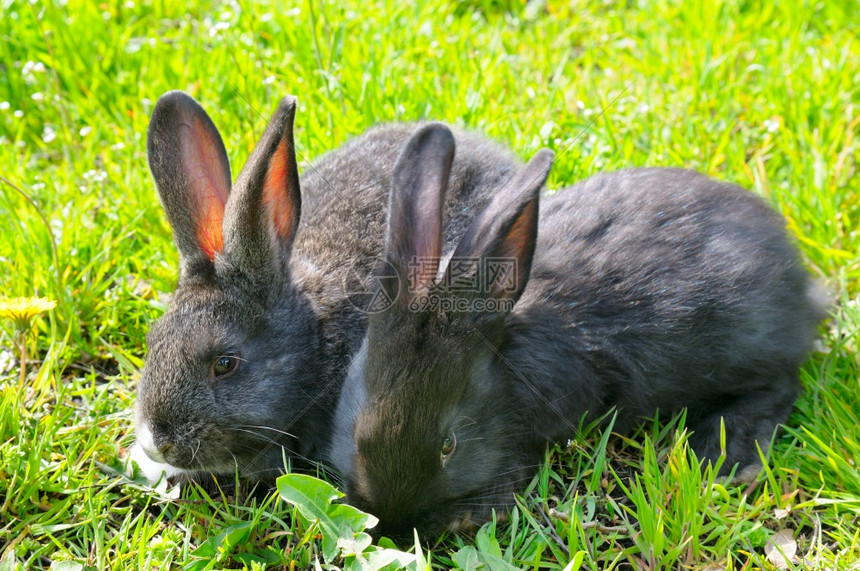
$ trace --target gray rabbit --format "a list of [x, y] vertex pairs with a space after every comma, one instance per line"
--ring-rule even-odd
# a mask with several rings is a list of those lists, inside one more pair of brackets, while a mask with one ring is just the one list
[[787, 418], [799, 389], [798, 373], [826, 311], [824, 302], [786, 234], [784, 220], [750, 192], [687, 170], [647, 168], [602, 174], [538, 200], [553, 159], [552, 153], [543, 149], [511, 180], [461, 236], [449, 259], [416, 279], [408, 274], [415, 259], [434, 259], [442, 241], [438, 225], [446, 184], [416, 187], [395, 171], [385, 257], [406, 284], [406, 290], [388, 310], [370, 316], [365, 342], [351, 364], [336, 414], [331, 459], [343, 476], [348, 502], [380, 517], [378, 534], [409, 539], [414, 526], [424, 535], [470, 528], [487, 520], [493, 510], [511, 506], [514, 493], [534, 474], [547, 444], [574, 438], [579, 419], [594, 419], [617, 407], [616, 431], [624, 431], [659, 411], [672, 412], [686, 408], [692, 446], [701, 459], [716, 460], [720, 454], [720, 426], [724, 422], [726, 438], [724, 474], [737, 464], [740, 470], [760, 464], [756, 444], [766, 450], [778, 424]]
[[443, 176], [451, 181], [445, 213], [452, 235], [466, 226], [498, 187], [514, 173], [516, 162], [509, 152], [472, 134], [455, 132], [463, 150], [452, 164], [454, 138], [447, 126], [431, 123], [420, 125], [399, 124], [377, 127], [324, 156], [300, 178], [292, 139], [296, 100], [288, 96], [281, 102], [234, 185], [224, 145], [215, 126], [196, 100], [176, 90], [160, 98], [151, 117], [147, 145], [149, 164], [180, 255], [180, 278], [168, 312], [150, 329], [146, 362], [138, 390], [135, 415], [137, 444], [151, 460], [188, 472], [239, 474], [248, 480], [271, 482], [284, 468], [285, 459], [307, 469], [326, 455], [334, 410], [350, 356], [359, 347], [366, 326], [367, 280], [381, 256], [392, 169], [399, 157], [411, 181]]

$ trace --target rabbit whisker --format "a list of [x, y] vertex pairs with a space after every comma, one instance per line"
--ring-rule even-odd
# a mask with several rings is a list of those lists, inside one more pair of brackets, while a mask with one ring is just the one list
[[297, 438], [294, 434], [287, 432], [287, 431], [272, 427], [263, 425], [239, 425], [239, 427], [247, 428], [252, 429], [267, 430], [272, 431], [285, 436], [292, 438]]
[[[460, 431], [477, 424], [477, 420], [470, 417], [459, 417], [453, 424], [452, 429], [455, 431]], [[461, 424], [461, 421], [468, 421], [468, 422]]]
[[331, 473], [327, 473], [328, 478], [333, 481], [337, 488], [341, 488], [345, 485], [345, 481], [343, 477], [333, 472], [329, 472]]
[[[245, 428], [237, 427], [228, 427], [226, 430], [251, 434], [267, 444], [262, 449], [247, 443], [239, 443], [237, 446], [250, 452], [257, 452], [254, 460], [261, 458], [263, 454], [273, 447], [278, 447], [282, 448], [286, 451], [289, 458], [301, 460], [310, 465], [316, 467], [323, 466], [320, 462], [307, 457], [299, 453], [295, 450], [267, 436]], [[281, 466], [271, 469], [277, 471], [282, 471]]]
[[197, 441], [197, 445], [192, 452], [191, 459], [192, 462], [196, 461], [197, 455], [200, 449], [201, 443], [201, 441], [198, 437]]
[[[281, 443], [275, 439], [267, 435], [265, 435], [250, 429], [238, 427], [232, 427], [225, 429], [234, 432], [239, 432], [252, 435], [264, 442], [281, 447]], [[240, 444], [245, 446], [250, 447], [250, 445], [246, 444]]]

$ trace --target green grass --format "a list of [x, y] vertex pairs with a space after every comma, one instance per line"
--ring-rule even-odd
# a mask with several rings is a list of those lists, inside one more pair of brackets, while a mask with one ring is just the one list
[[558, 152], [549, 185], [559, 187], [597, 172], [636, 165], [685, 166], [749, 187], [785, 216], [811, 271], [823, 279], [839, 298], [818, 350], [802, 370], [805, 390], [773, 451], [768, 470], [749, 486], [729, 486], [698, 470], [671, 423], [650, 425], [628, 440], [590, 429], [584, 439], [553, 450], [507, 522], [489, 524], [473, 537], [450, 537], [424, 553], [435, 566], [550, 569], [769, 568], [765, 544], [779, 530], [790, 529], [797, 543], [792, 568], [860, 569], [860, 254], [858, 173], [860, 106], [860, 52], [856, 1], [836, 1], [570, 2], [483, 0], [453, 4], [432, 0], [420, 6], [389, 0], [272, 6], [260, 2], [224, 3], [0, 1], [0, 297], [41, 296], [58, 301], [55, 309], [34, 321], [26, 381], [19, 382], [18, 350], [11, 322], [0, 322], [0, 570], [57, 566], [67, 569], [187, 568], [307, 568], [321, 552], [316, 531], [274, 494], [266, 498], [212, 497], [191, 489], [179, 500], [116, 474], [120, 455], [133, 441], [131, 410], [148, 327], [162, 313], [177, 276], [177, 256], [146, 167], [144, 136], [153, 103], [166, 89], [186, 89], [202, 102], [222, 132], [234, 169], [244, 162], [281, 95], [298, 94], [297, 145], [301, 157], [314, 158], [378, 122], [434, 118], [482, 130], [527, 157], [543, 145]]

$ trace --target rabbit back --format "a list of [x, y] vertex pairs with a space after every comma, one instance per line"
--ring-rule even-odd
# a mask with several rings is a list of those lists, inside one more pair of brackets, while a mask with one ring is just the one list
[[[765, 447], [777, 423], [785, 419], [798, 390], [797, 372], [811, 346], [824, 311], [824, 302], [788, 237], [783, 219], [758, 197], [738, 186], [715, 181], [695, 172], [681, 169], [645, 168], [598, 175], [543, 199], [539, 234], [529, 284], [509, 320], [511, 362], [530, 351], [573, 351], [566, 365], [577, 364], [575, 373], [558, 371], [531, 381], [553, 397], [557, 414], [536, 416], [550, 420], [535, 429], [543, 441], [569, 437], [569, 427], [557, 420], [587, 411], [599, 415], [614, 405], [621, 411], [615, 428], [622, 431], [658, 410], [672, 412], [688, 407], [688, 424], [700, 432], [692, 440], [711, 459], [720, 454], [712, 429], [699, 424], [712, 414], [738, 408], [754, 426], [738, 427], [739, 432], [752, 432]], [[753, 463], [758, 459], [754, 447], [738, 448], [729, 462]], [[548, 356], [540, 360], [546, 363], [562, 363]]]

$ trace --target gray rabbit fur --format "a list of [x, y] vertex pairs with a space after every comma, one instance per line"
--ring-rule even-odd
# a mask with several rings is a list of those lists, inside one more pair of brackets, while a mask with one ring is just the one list
[[[395, 124], [374, 128], [322, 157], [299, 179], [292, 132], [297, 100], [290, 97], [283, 99], [233, 186], [225, 148], [217, 129], [200, 105], [186, 94], [175, 90], [161, 97], [152, 113], [147, 142], [149, 164], [180, 255], [180, 278], [168, 312], [153, 325], [148, 336], [148, 354], [138, 389], [135, 413], [137, 442], [151, 460], [194, 473], [237, 474], [248, 480], [270, 482], [283, 470], [285, 458], [296, 467], [311, 468], [326, 455], [334, 410], [350, 357], [360, 345], [367, 319], [361, 292], [381, 256], [392, 171], [397, 158], [408, 163], [410, 178], [446, 176], [451, 182], [445, 212], [451, 235], [461, 232], [498, 187], [511, 177], [517, 164], [510, 152], [477, 136], [435, 124]], [[452, 164], [455, 137], [463, 150]]]
[[[542, 150], [523, 168], [463, 233], [450, 259], [504, 259], [517, 261], [513, 281], [498, 282], [467, 264], [442, 263], [431, 279], [409, 283], [408, 291], [387, 311], [370, 316], [364, 344], [352, 362], [336, 413], [331, 460], [343, 476], [348, 502], [381, 518], [376, 534], [409, 539], [414, 528], [424, 535], [472, 528], [513, 503], [514, 493], [534, 474], [547, 444], [575, 438], [580, 419], [595, 419], [615, 408], [618, 412], [615, 430], [623, 432], [659, 411], [672, 413], [686, 408], [691, 445], [701, 459], [715, 461], [720, 455], [721, 418], [726, 430], [725, 472], [760, 465], [756, 444], [766, 451], [777, 425], [786, 420], [799, 389], [798, 373], [825, 314], [825, 302], [786, 233], [784, 220], [751, 192], [688, 170], [647, 168], [602, 174], [538, 200], [553, 159], [550, 151]], [[423, 218], [438, 220], [446, 185], [420, 188], [394, 184], [391, 203], [419, 201], [436, 207], [422, 212], [391, 208], [385, 259], [400, 272], [406, 271], [409, 258], [426, 256], [443, 241], [436, 225]], [[480, 283], [480, 292], [455, 288], [455, 284]], [[440, 299], [432, 310], [419, 300]]]

